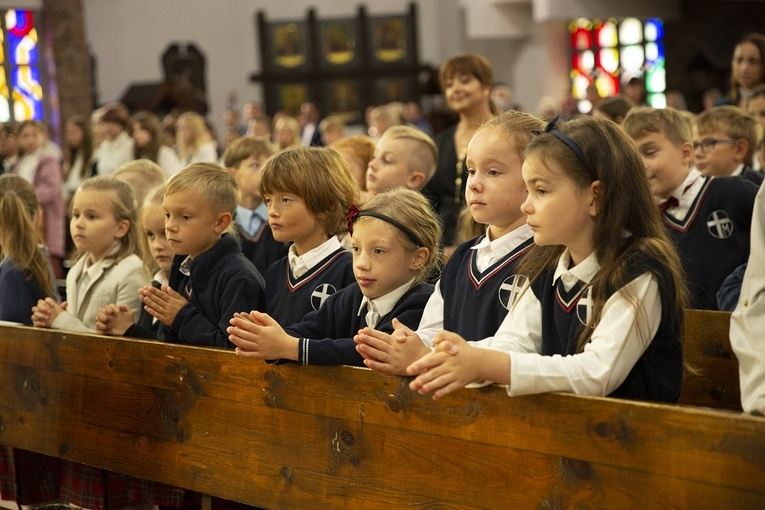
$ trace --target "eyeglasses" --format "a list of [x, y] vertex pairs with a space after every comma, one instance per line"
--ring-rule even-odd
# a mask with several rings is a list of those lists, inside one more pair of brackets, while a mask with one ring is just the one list
[[693, 147], [694, 151], [700, 148], [702, 153], [707, 153], [715, 149], [718, 143], [736, 143], [739, 139], [722, 139], [708, 138], [698, 142], [694, 142]]

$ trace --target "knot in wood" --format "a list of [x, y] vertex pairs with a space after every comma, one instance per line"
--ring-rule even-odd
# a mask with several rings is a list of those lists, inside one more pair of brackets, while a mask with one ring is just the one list
[[590, 480], [593, 475], [593, 470], [589, 462], [571, 458], [561, 457], [561, 468], [566, 478], [571, 481], [578, 484]]
[[392, 412], [397, 413], [401, 410], [401, 402], [397, 396], [390, 393], [387, 398], [387, 406]]
[[355, 443], [355, 438], [353, 434], [349, 431], [345, 430], [342, 430], [340, 434], [340, 438], [343, 443], [347, 446], [353, 446]]
[[287, 466], [282, 466], [280, 469], [280, 474], [285, 481], [287, 482], [291, 482], [293, 477], [293, 473], [292, 469]]
[[624, 443], [628, 440], [630, 435], [629, 430], [623, 418], [618, 415], [613, 415], [605, 418], [596, 420], [595, 422], [591, 424], [591, 430], [598, 438], [614, 441], [618, 443]]

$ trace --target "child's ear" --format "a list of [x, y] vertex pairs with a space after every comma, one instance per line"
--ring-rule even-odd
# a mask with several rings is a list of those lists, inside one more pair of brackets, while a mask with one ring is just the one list
[[426, 177], [424, 173], [419, 171], [415, 171], [410, 174], [407, 184], [408, 189], [414, 189], [419, 190], [424, 186]]
[[221, 235], [228, 227], [232, 221], [232, 214], [228, 212], [224, 212], [219, 214], [216, 222], [215, 229], [216, 234]]
[[590, 186], [588, 192], [590, 196], [589, 212], [590, 216], [595, 217], [600, 214], [601, 206], [601, 199], [602, 189], [600, 181], [596, 179]]
[[116, 238], [120, 239], [124, 237], [128, 233], [130, 228], [130, 224], [128, 220], [122, 220], [118, 222], [115, 234]]
[[749, 142], [744, 138], [739, 138], [734, 146], [735, 150], [734, 156], [737, 162], [739, 163], [743, 162], [749, 150]]
[[410, 270], [417, 271], [424, 267], [427, 263], [429, 256], [429, 250], [424, 247], [420, 247], [413, 253], [412, 260], [410, 266]]
[[682, 153], [682, 161], [685, 166], [689, 166], [692, 160], [693, 156], [693, 144], [690, 142], [684, 142], [681, 147]]

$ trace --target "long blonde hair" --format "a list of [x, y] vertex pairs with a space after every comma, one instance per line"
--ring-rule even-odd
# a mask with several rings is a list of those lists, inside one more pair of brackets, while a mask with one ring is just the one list
[[7, 257], [16, 268], [29, 273], [28, 279], [35, 281], [45, 296], [50, 297], [55, 295], [54, 287], [49, 262], [40, 248], [44, 243], [41, 232], [36, 228], [34, 219], [39, 206], [34, 190], [31, 184], [21, 177], [9, 174], [0, 176], [0, 258]]

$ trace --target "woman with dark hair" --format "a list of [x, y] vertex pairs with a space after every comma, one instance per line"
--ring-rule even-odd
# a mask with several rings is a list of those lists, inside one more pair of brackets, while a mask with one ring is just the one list
[[438, 149], [438, 161], [435, 174], [423, 189], [441, 218], [444, 226], [443, 241], [444, 246], [454, 246], [459, 212], [465, 202], [465, 185], [467, 178], [467, 171], [464, 162], [468, 144], [480, 125], [493, 118], [496, 113], [496, 108], [490, 99], [490, 92], [494, 82], [491, 65], [486, 58], [477, 54], [471, 53], [453, 57], [442, 64], [439, 73], [439, 81], [449, 107], [459, 115], [458, 123], [440, 133], [434, 138]]
[[752, 90], [756, 86], [765, 82], [765, 35], [753, 32], [745, 35], [737, 41], [734, 51], [731, 66], [730, 88], [727, 96], [719, 100], [715, 105], [735, 105], [746, 109], [747, 103]]

